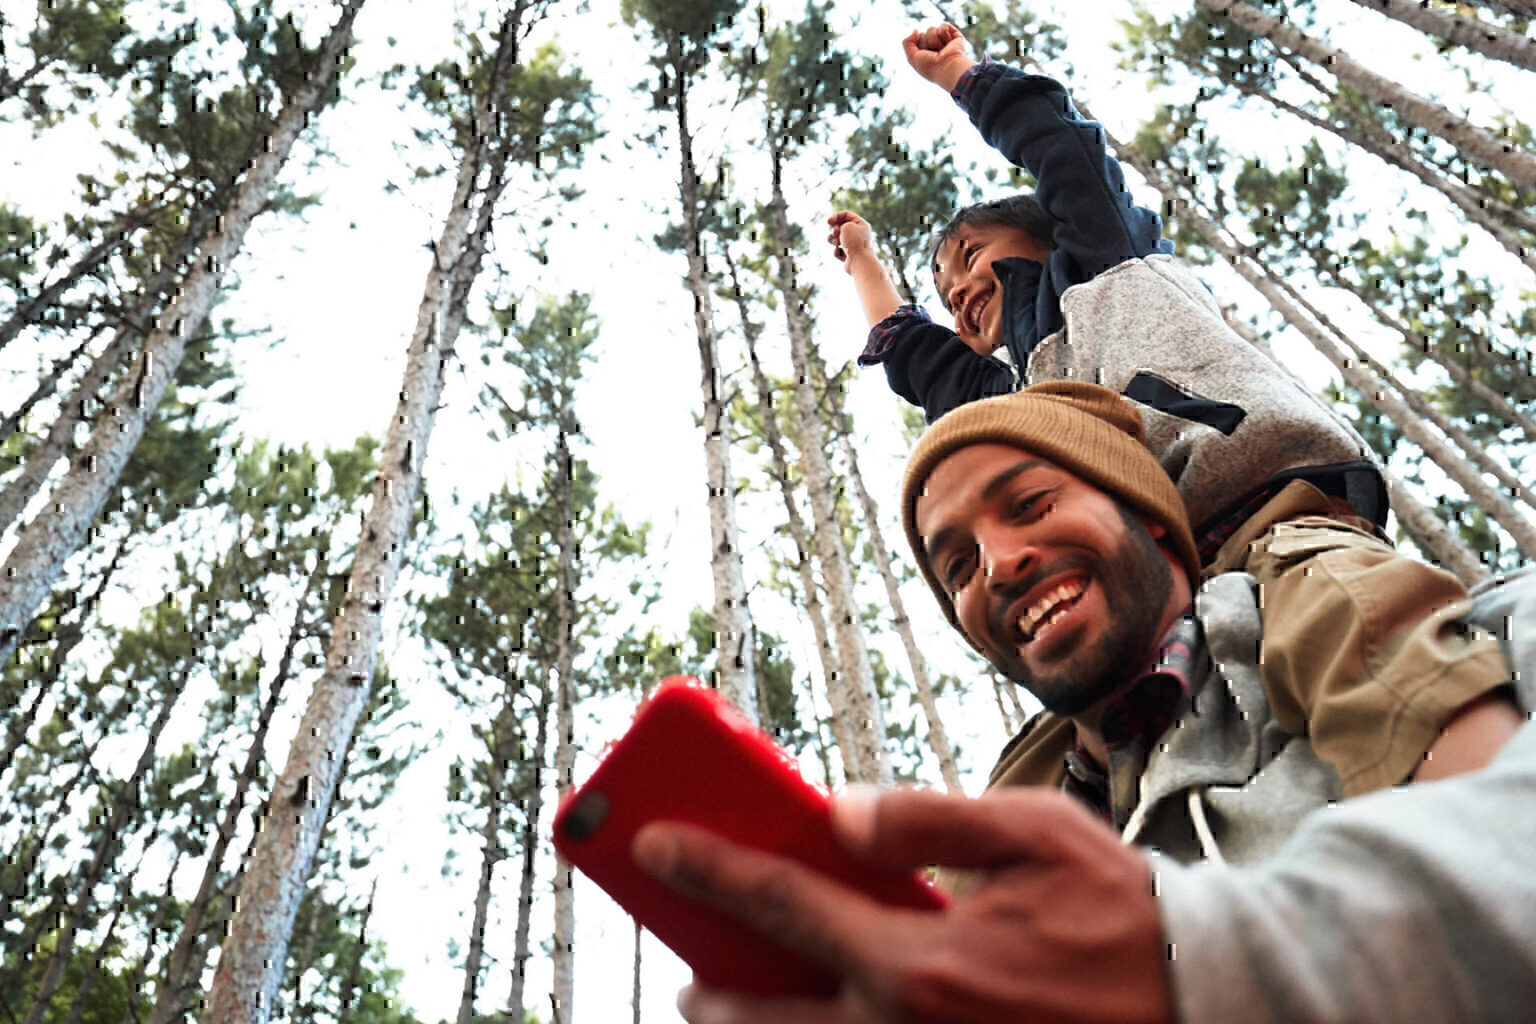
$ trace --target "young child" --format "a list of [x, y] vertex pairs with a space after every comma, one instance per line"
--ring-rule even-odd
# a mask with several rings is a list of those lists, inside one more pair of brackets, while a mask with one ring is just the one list
[[1058, 82], [988, 61], [975, 62], [958, 30], [948, 24], [915, 32], [903, 42], [909, 63], [920, 75], [951, 93], [990, 144], [1036, 177], [1037, 192], [968, 207], [940, 231], [932, 260], [937, 288], [956, 325], [954, 330], [933, 323], [920, 307], [904, 305], [878, 260], [868, 224], [848, 211], [830, 218], [830, 240], [851, 273], [872, 329], [861, 365], [883, 364], [893, 391], [924, 409], [929, 422], [967, 402], [1053, 379], [1080, 379], [1115, 389], [1141, 405], [1149, 447], [1180, 487], [1206, 564], [1233, 533], [1292, 480], [1303, 479], [1376, 525], [1386, 522], [1386, 491], [1365, 442], [1267, 358], [1231, 331], [1207, 288], [1170, 254], [1157, 214], [1133, 203], [1097, 124], [1081, 119]]

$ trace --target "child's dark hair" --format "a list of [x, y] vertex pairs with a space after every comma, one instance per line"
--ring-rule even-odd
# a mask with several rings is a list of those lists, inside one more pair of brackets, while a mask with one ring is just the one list
[[928, 258], [931, 270], [936, 272], [935, 263], [939, 248], [953, 236], [958, 229], [966, 225], [1011, 227], [1019, 230], [1041, 245], [1053, 247], [1055, 222], [1041, 206], [1032, 193], [1020, 193], [999, 199], [971, 205], [960, 210], [937, 232], [929, 248]]

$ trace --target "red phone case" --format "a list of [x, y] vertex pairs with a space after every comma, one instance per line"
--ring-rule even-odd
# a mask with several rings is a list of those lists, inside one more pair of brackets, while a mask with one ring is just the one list
[[707, 827], [738, 843], [793, 858], [887, 903], [925, 909], [943, 908], [948, 898], [916, 874], [882, 875], [852, 861], [831, 833], [827, 795], [801, 778], [793, 758], [706, 685], [688, 676], [664, 679], [641, 705], [627, 734], [608, 750], [591, 777], [562, 800], [553, 825], [556, 850], [590, 877], [694, 969], [697, 979], [714, 987], [763, 996], [828, 995], [835, 991], [836, 979], [819, 966], [718, 911], [683, 896], [642, 872], [631, 860], [630, 847], [635, 831], [651, 820], [674, 820]]

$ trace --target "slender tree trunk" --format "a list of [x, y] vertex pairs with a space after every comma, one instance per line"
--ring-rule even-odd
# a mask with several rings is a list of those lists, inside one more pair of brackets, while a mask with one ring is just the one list
[[298, 645], [309, 632], [305, 625], [307, 606], [320, 582], [327, 575], [329, 563], [323, 555], [307, 580], [305, 589], [297, 601], [294, 616], [267, 697], [260, 710], [245, 761], [237, 779], [234, 792], [226, 802], [196, 893], [185, 910], [175, 943], [167, 957], [146, 1024], [169, 1024], [185, 1009], [183, 994], [189, 983], [196, 981], [191, 973], [204, 931], [204, 925], [216, 895], [218, 879], [229, 847], [233, 840], [251, 788], [261, 774], [268, 731], [286, 685], [291, 678]]
[[734, 482], [730, 459], [730, 421], [728, 400], [719, 363], [708, 277], [701, 236], [699, 184], [687, 114], [687, 73], [680, 70], [681, 60], [674, 52], [672, 63], [680, 158], [680, 193], [689, 287], [693, 297], [695, 325], [701, 362], [707, 482], [711, 529], [711, 563], [715, 594], [716, 672], [720, 691], [752, 720], [757, 721], [755, 666], [755, 631], [750, 614], [735, 511]]
[[1536, 19], [1536, 3], [1531, 0], [1468, 0], [1472, 5], [1522, 19]]
[[1442, 138], [1483, 165], [1501, 172], [1516, 184], [1536, 188], [1536, 157], [1498, 134], [1482, 129], [1446, 108], [1414, 94], [1401, 85], [1362, 66], [1340, 52], [1249, 5], [1233, 0], [1196, 0], [1202, 6], [1226, 18], [1247, 31], [1265, 37], [1319, 65], [1372, 100], [1392, 108], [1410, 122]]
[[634, 947], [632, 975], [632, 1024], [641, 1024], [642, 960], [642, 939], [643, 931], [637, 918], [634, 922]]
[[272, 127], [265, 150], [258, 154], [235, 192], [225, 215], [203, 244], [198, 257], [153, 333], [147, 338], [137, 364], [120, 385], [79, 458], [53, 492], [50, 512], [25, 529], [0, 574], [0, 665], [8, 661], [28, 623], [114, 489], [125, 464], [177, 372], [189, 339], [199, 331], [218, 293], [227, 267], [238, 253], [250, 223], [268, 202], [274, 182], [297, 138], [331, 84], [362, 0], [350, 0], [321, 48], [306, 82], [295, 91]]
[[148, 974], [149, 965], [157, 947], [170, 909], [175, 902], [175, 881], [180, 862], [185, 851], [178, 845], [177, 854], [166, 877], [165, 886], [152, 918], [141, 950], [125, 987], [127, 998], [120, 1024], [136, 1024], [139, 1018], [138, 1008]]
[[0, 443], [8, 439], [31, 411], [54, 393], [62, 377], [80, 361], [96, 338], [100, 336], [102, 328], [98, 327], [65, 356], [56, 361], [51, 369], [39, 382], [32, 392], [0, 425]]
[[115, 224], [107, 226], [103, 239], [83, 254], [58, 278], [41, 289], [28, 300], [17, 307], [15, 311], [0, 324], [0, 349], [9, 344], [27, 326], [35, 322], [68, 289], [95, 271], [116, 251], [125, 243], [130, 233], [148, 222], [164, 208], [155, 204], [132, 211]]
[[[1482, 472], [1492, 476], [1508, 494], [1536, 510], [1536, 496], [1514, 474], [1462, 428], [1434, 407], [1413, 388], [1401, 381], [1392, 370], [1356, 343], [1325, 314], [1319, 310], [1282, 279], [1275, 278], [1277, 284], [1286, 295], [1342, 343], [1356, 359], [1394, 390], [1413, 413], [1439, 430]], [[1324, 268], [1325, 274], [1337, 283], [1342, 283], [1340, 278]], [[1511, 506], [1511, 512], [1518, 515], [1518, 510]]]
[[151, 723], [137, 762], [129, 776], [116, 789], [91, 856], [76, 885], [68, 916], [62, 923], [24, 1024], [40, 1024], [72, 954], [76, 935], [94, 913], [94, 891], [115, 859], [144, 781], [154, 763], [155, 750], [167, 722], [192, 673], [193, 661], [185, 661], [162, 697], [156, 717]]
[[1456, 385], [1473, 393], [1497, 416], [1506, 422], [1518, 426], [1532, 439], [1536, 439], [1536, 420], [1475, 376], [1459, 363], [1443, 354], [1427, 337], [1381, 307], [1368, 289], [1344, 275], [1333, 262], [1324, 263], [1320, 258], [1319, 264], [1330, 281], [1350, 292], [1366, 305], [1379, 322], [1399, 333], [1410, 348], [1424, 356], [1446, 371]]
[[283, 773], [273, 790], [272, 804], [242, 889], [240, 910], [233, 917], [203, 1019], [206, 1024], [262, 1024], [270, 1013], [292, 924], [333, 797], [340, 752], [344, 751], [366, 704], [376, 662], [384, 609], [400, 570], [404, 544], [415, 517], [421, 486], [421, 469], [457, 334], [465, 319], [466, 276], [477, 275], [487, 238], [473, 232], [475, 201], [492, 202], [502, 186], [491, 166], [491, 185], [482, 191], [476, 187], [493, 149], [504, 152], [490, 133], [510, 72], [516, 37], [515, 11], [502, 24], [496, 61], [477, 115], [477, 130], [463, 157], [450, 210], [429, 271], [398, 404], [380, 457], [380, 468], [342, 607], [336, 619], [325, 669], [316, 684]]
[[832, 614], [831, 631], [837, 646], [840, 677], [827, 682], [834, 706], [842, 701], [845, 715], [853, 719], [852, 739], [857, 761], [844, 767], [851, 780], [866, 782], [890, 782], [891, 769], [885, 748], [884, 720], [854, 593], [853, 575], [837, 515], [831, 472], [827, 460], [811, 354], [811, 326], [796, 282], [786, 208], [780, 180], [780, 156], [772, 151], [773, 185], [768, 210], [769, 237], [776, 256], [776, 282], [785, 308], [795, 377], [794, 388], [802, 472], [813, 510], [813, 535]]
[[1423, 554], [1454, 575], [1469, 588], [1489, 578], [1491, 574], [1470, 549], [1455, 535], [1442, 518], [1420, 502], [1394, 473], [1383, 469], [1392, 509], [1406, 533]]
[[1536, 71], [1536, 41], [1491, 22], [1464, 16], [1448, 9], [1433, 7], [1411, 0], [1353, 0], [1357, 4], [1377, 11], [1451, 44], [1462, 46], [1489, 58], [1510, 63], [1527, 70]]
[[545, 759], [553, 688], [546, 686], [537, 713], [537, 728], [534, 752], [530, 763], [532, 772], [522, 832], [522, 864], [514, 942], [511, 987], [505, 1017], [506, 1024], [523, 1024], [525, 1012], [526, 967], [530, 957], [530, 936], [537, 853], [539, 848], [539, 823], [542, 809]]
[[360, 921], [358, 935], [340, 996], [340, 1009], [334, 1024], [347, 1024], [354, 1008], [361, 979], [363, 961], [368, 951], [368, 928], [374, 908], [377, 890], [377, 877], [372, 884], [369, 898]]
[[[572, 467], [566, 431], [562, 425], [556, 445], [557, 528], [558, 560], [555, 594], [557, 603], [556, 673], [555, 680], [557, 699], [556, 723], [557, 727], [556, 769], [558, 790], [562, 795], [573, 785], [574, 751], [573, 605], [574, 533], [572, 523]], [[573, 1020], [574, 984], [574, 941], [575, 919], [573, 878], [571, 866], [558, 856], [554, 888], [553, 981], [553, 1004], [558, 1024], [569, 1024]]]
[[870, 542], [891, 610], [891, 615], [906, 652], [917, 696], [928, 723], [928, 742], [938, 762], [945, 785], [951, 792], [962, 793], [963, 789], [951, 745], [941, 719], [926, 662], [919, 648], [899, 590], [899, 586], [879, 522], [877, 508], [864, 482], [851, 436], [851, 423], [832, 387], [825, 388], [839, 443], [847, 461], [849, 477], [866, 522]]
[[1536, 558], [1536, 526], [1519, 514], [1466, 460], [1455, 453], [1445, 441], [1423, 425], [1407, 406], [1345, 352], [1339, 342], [1291, 302], [1275, 279], [1239, 251], [1238, 246], [1224, 237], [1213, 221], [1193, 208], [1184, 197], [1144, 161], [1111, 137], [1109, 141], [1126, 161], [1163, 194], [1167, 202], [1190, 208], [1187, 221], [1203, 240], [1251, 284], [1336, 367], [1346, 381], [1400, 428], [1405, 436], [1436, 462], [1466, 493], [1484, 511], [1504, 528], [1527, 558]]
[[473, 1024], [475, 1003], [482, 967], [485, 931], [488, 915], [492, 884], [496, 866], [503, 857], [499, 834], [502, 796], [497, 787], [491, 787], [485, 821], [482, 830], [482, 860], [474, 905], [468, 948], [464, 968], [464, 978], [456, 1024]]
[[25, 742], [45, 700], [61, 677], [70, 655], [86, 634], [86, 625], [91, 619], [109, 583], [119, 568], [131, 540], [138, 531], [131, 527], [124, 534], [107, 566], [97, 574], [93, 587], [78, 607], [76, 620], [57, 627], [54, 649], [50, 652], [48, 669], [40, 675], [33, 698], [19, 716], [15, 716], [7, 723], [4, 748], [0, 752], [0, 778], [9, 770], [16, 754]]
[[[1405, 141], [1398, 139], [1364, 115], [1354, 115], [1352, 106], [1341, 98], [1333, 97], [1335, 105], [1347, 118], [1341, 123], [1318, 115], [1286, 101], [1273, 92], [1236, 84], [1236, 88], [1245, 95], [1256, 97], [1317, 128], [1327, 131], [1417, 178], [1422, 183], [1439, 192], [1473, 223], [1481, 227], [1505, 249], [1532, 270], [1536, 272], [1536, 243], [1516, 229], [1533, 230], [1523, 224], [1528, 215], [1482, 195], [1475, 190], [1449, 176], [1414, 153]], [[1315, 82], [1315, 87], [1332, 96], [1322, 82]]]
[[[825, 611], [815, 577], [808, 534], [795, 494], [783, 437], [779, 429], [770, 383], [762, 368], [757, 349], [757, 325], [751, 321], [735, 264], [727, 250], [724, 257], [738, 307], [758, 401], [763, 417], [765, 437], [768, 444], [774, 475], [784, 502], [789, 530], [796, 549], [796, 568], [804, 595], [805, 613], [811, 624], [824, 679], [829, 687], [841, 674], [836, 652], [829, 638]], [[838, 709], [833, 707], [833, 733], [845, 766], [854, 764], [856, 756], [850, 723], [838, 715]]]

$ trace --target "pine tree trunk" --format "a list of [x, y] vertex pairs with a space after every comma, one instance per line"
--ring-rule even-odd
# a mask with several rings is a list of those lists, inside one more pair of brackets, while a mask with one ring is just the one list
[[135, 1024], [140, 1019], [138, 1011], [139, 1001], [143, 994], [150, 961], [154, 955], [169, 911], [175, 902], [175, 879], [184, 850], [178, 845], [177, 854], [167, 874], [165, 886], [150, 923], [143, 946], [125, 987], [128, 997], [120, 1024]]
[[1272, 91], [1255, 89], [1238, 83], [1234, 86], [1245, 95], [1258, 98], [1318, 129], [1327, 131], [1417, 178], [1422, 183], [1439, 192], [1471, 221], [1481, 227], [1505, 249], [1532, 270], [1536, 272], [1536, 243], [1516, 229], [1531, 231], [1536, 225], [1526, 226], [1529, 215], [1484, 196], [1433, 166], [1414, 153], [1405, 141], [1395, 138], [1380, 125], [1361, 115], [1355, 120], [1352, 105], [1328, 91], [1321, 81], [1313, 85], [1329, 96], [1346, 119], [1340, 124], [1285, 101]]
[[367, 700], [376, 662], [384, 609], [399, 573], [405, 542], [417, 512], [423, 461], [457, 335], [465, 319], [466, 281], [477, 275], [487, 238], [473, 231], [475, 202], [493, 202], [503, 183], [492, 164], [487, 187], [476, 186], [492, 155], [492, 128], [510, 71], [516, 33], [511, 14], [502, 24], [496, 62], [480, 105], [477, 130], [463, 156], [448, 217], [433, 254], [398, 403], [380, 457], [380, 467], [342, 608], [336, 619], [325, 668], [314, 689], [283, 773], [274, 787], [270, 810], [241, 891], [241, 907], [232, 919], [208, 1001], [203, 1024], [262, 1024], [271, 1012], [290, 931], [327, 816], [339, 768], [337, 755], [346, 749]]
[[91, 856], [76, 884], [68, 915], [55, 936], [55, 944], [40, 979], [24, 1024], [40, 1024], [72, 954], [75, 937], [95, 911], [94, 891], [117, 856], [125, 829], [137, 804], [140, 790], [154, 763], [154, 755], [161, 735], [192, 673], [193, 664], [189, 659], [182, 666], [162, 697], [156, 716], [150, 725], [140, 755], [129, 777], [116, 787]]
[[701, 361], [707, 482], [711, 529], [711, 563], [715, 594], [716, 672], [720, 692], [752, 720], [757, 721], [755, 669], [755, 632], [749, 610], [735, 510], [734, 481], [730, 459], [730, 415], [721, 370], [701, 234], [698, 180], [687, 113], [687, 73], [680, 70], [680, 58], [672, 61], [680, 157], [680, 189], [684, 240], [688, 263], [688, 284], [693, 297], [695, 324]]
[[359, 924], [358, 936], [339, 998], [340, 1008], [334, 1024], [347, 1024], [356, 1003], [363, 962], [368, 950], [368, 926], [374, 909], [377, 890], [377, 877], [371, 885], [370, 895]]
[[21, 636], [66, 562], [84, 539], [102, 506], [109, 499], [125, 464], [177, 372], [189, 339], [200, 329], [220, 289], [225, 272], [240, 249], [247, 229], [268, 201], [277, 175], [311, 114], [329, 88], [351, 35], [351, 26], [363, 0], [350, 0], [317, 55], [306, 82], [294, 92], [272, 127], [265, 149], [257, 155], [233, 196], [225, 215], [205, 241], [176, 295], [145, 342], [139, 360], [117, 390], [78, 459], [51, 494], [50, 511], [26, 528], [0, 574], [0, 665], [9, 660]]
[[1464, 47], [1489, 58], [1506, 62], [1528, 70], [1536, 71], [1536, 41], [1490, 22], [1467, 17], [1448, 9], [1432, 7], [1413, 0], [1353, 0], [1359, 5], [1375, 10], [1446, 42]]
[[642, 939], [643, 931], [637, 918], [634, 922], [634, 947], [632, 975], [632, 1024], [641, 1024], [642, 960]]
[[[1413, 388], [1402, 382], [1393, 371], [1352, 340], [1325, 314], [1300, 295], [1298, 291], [1282, 279], [1274, 278], [1277, 285], [1287, 296], [1346, 347], [1352, 357], [1373, 373], [1399, 396], [1413, 414], [1428, 422], [1445, 435], [1478, 470], [1493, 477], [1508, 494], [1536, 510], [1536, 496], [1504, 465], [1458, 425], [1432, 406]], [[1521, 515], [1511, 504], [1508, 512], [1513, 515]]]
[[98, 327], [68, 354], [57, 361], [24, 401], [0, 424], [0, 443], [8, 439], [27, 416], [38, 404], [50, 397], [56, 390], [59, 382], [84, 356], [92, 343], [100, 336], [102, 328]]
[[0, 349], [9, 344], [27, 326], [35, 322], [68, 289], [92, 273], [126, 242], [129, 234], [145, 224], [162, 211], [163, 207], [152, 205], [135, 210], [107, 228], [103, 239], [88, 250], [59, 278], [42, 288], [28, 300], [17, 307], [15, 311], [0, 324]]
[[1515, 183], [1536, 189], [1536, 157], [1496, 134], [1476, 126], [1450, 110], [1414, 94], [1397, 83], [1366, 68], [1340, 52], [1249, 5], [1233, 0], [1196, 0], [1202, 6], [1226, 18], [1247, 31], [1265, 37], [1319, 65], [1372, 100], [1390, 107], [1410, 122], [1442, 138], [1486, 167], [1497, 170]]
[[[575, 753], [574, 733], [573, 622], [573, 593], [574, 539], [572, 522], [572, 466], [566, 433], [562, 426], [557, 440], [556, 461], [558, 566], [555, 593], [557, 604], [557, 639], [555, 686], [557, 695], [557, 736], [556, 765], [558, 790], [562, 795], [572, 788]], [[553, 972], [554, 982], [552, 996], [557, 1024], [569, 1024], [573, 1020], [574, 984], [574, 941], [575, 919], [573, 877], [570, 865], [557, 856], [554, 896]]]
[[[116, 890], [112, 914], [105, 931], [96, 945], [96, 953], [85, 966], [83, 975], [77, 985], [62, 1024], [80, 1024], [86, 1011], [90, 1006], [89, 998], [104, 971], [104, 959], [110, 950], [119, 925], [135, 889], [135, 883], [143, 867], [146, 853], [153, 846], [161, 831], [161, 820], [157, 819], [149, 835], [144, 842], [138, 859], [133, 868], [120, 877]], [[182, 851], [178, 848], [172, 871], [179, 861]]]
[[290, 680], [298, 646], [308, 631], [305, 627], [306, 608], [319, 583], [327, 576], [329, 563], [322, 554], [299, 597], [281, 656], [266, 699], [260, 709], [245, 761], [237, 778], [234, 792], [226, 802], [196, 893], [185, 909], [175, 943], [167, 957], [146, 1024], [171, 1024], [185, 1009], [182, 995], [189, 983], [196, 980], [191, 973], [206, 921], [217, 891], [217, 882], [229, 847], [233, 840], [251, 788], [261, 774], [265, 753], [266, 737], [286, 684]]
[[544, 771], [552, 690], [546, 687], [537, 712], [537, 728], [534, 753], [530, 762], [532, 773], [522, 832], [522, 865], [514, 943], [511, 986], [505, 1017], [506, 1024], [523, 1024], [525, 1015], [526, 967], [530, 957], [530, 936], [537, 851], [540, 845], [539, 826], [543, 801]]
[[4, 749], [0, 751], [0, 779], [9, 770], [19, 749], [25, 743], [44, 701], [60, 678], [72, 652], [86, 635], [86, 628], [108, 585], [120, 567], [130, 541], [137, 533], [138, 529], [128, 529], [123, 536], [106, 567], [97, 574], [94, 585], [79, 606], [77, 620], [57, 626], [47, 670], [39, 675], [36, 694], [19, 716], [13, 716], [7, 724]]
[[[796, 569], [801, 582], [805, 613], [811, 624], [824, 679], [829, 682], [840, 675], [836, 652], [830, 640], [819, 588], [815, 579], [808, 534], [795, 494], [783, 437], [779, 429], [770, 383], [762, 368], [757, 349], [757, 326], [751, 321], [734, 262], [727, 251], [724, 256], [737, 304], [770, 454], [773, 473], [785, 505], [787, 523], [796, 551]], [[833, 733], [845, 766], [854, 764], [856, 756], [849, 723], [840, 717], [833, 707]]]
[[1469, 588], [1490, 578], [1490, 573], [1471, 550], [1455, 535], [1442, 518], [1420, 502], [1395, 474], [1383, 468], [1383, 476], [1387, 486], [1392, 510], [1408, 536], [1426, 557], [1454, 575]]
[[467, 954], [464, 967], [464, 979], [456, 1024], [474, 1024], [474, 1007], [482, 966], [485, 930], [487, 923], [492, 883], [496, 866], [502, 858], [500, 839], [500, 809], [501, 794], [493, 788], [488, 794], [489, 805], [482, 831], [482, 860], [476, 894]]
[[1522, 516], [1495, 489], [1484, 482], [1475, 468], [1454, 452], [1448, 444], [1419, 422], [1418, 418], [1376, 378], [1345, 353], [1338, 342], [1287, 299], [1277, 281], [1240, 252], [1238, 247], [1222, 235], [1212, 220], [1197, 211], [1149, 165], [1106, 133], [1106, 137], [1124, 160], [1161, 192], [1168, 203], [1189, 209], [1185, 219], [1201, 238], [1264, 296], [1278, 312], [1332, 362], [1346, 381], [1401, 429], [1404, 435], [1433, 460], [1460, 486], [1477, 505], [1509, 533], [1525, 557], [1536, 558], [1536, 526]]
[[772, 195], [768, 207], [768, 233], [776, 258], [776, 281], [785, 308], [795, 377], [794, 388], [802, 474], [812, 504], [813, 535], [832, 616], [831, 631], [836, 643], [840, 676], [827, 682], [834, 709], [841, 703], [843, 715], [854, 723], [851, 737], [857, 760], [844, 768], [850, 779], [863, 782], [889, 782], [893, 776], [886, 752], [884, 720], [855, 597], [852, 571], [837, 515], [831, 472], [825, 456], [825, 442], [811, 359], [811, 328], [795, 278], [786, 206], [780, 182], [780, 159], [774, 151]]
[[1536, 19], [1536, 3], [1531, 0], [1468, 0], [1472, 5], [1521, 19]]
[[879, 523], [877, 508], [864, 482], [851, 436], [851, 425], [837, 393], [829, 385], [825, 390], [835, 424], [839, 443], [847, 460], [849, 477], [866, 522], [869, 539], [890, 607], [893, 622], [901, 638], [912, 673], [913, 683], [928, 724], [928, 742], [938, 762], [945, 785], [951, 792], [962, 793], [963, 789], [951, 745], [939, 713], [926, 662], [919, 648], [899, 591], [899, 586]]

